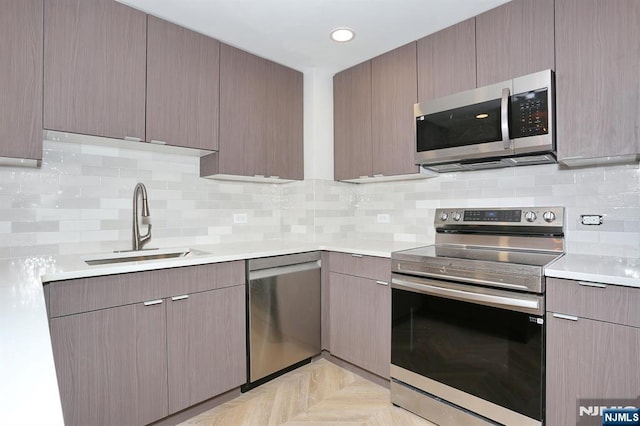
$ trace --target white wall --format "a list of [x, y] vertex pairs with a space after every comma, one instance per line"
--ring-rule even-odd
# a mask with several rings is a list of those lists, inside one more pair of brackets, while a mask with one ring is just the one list
[[333, 73], [324, 69], [311, 69], [304, 73], [304, 157], [305, 179], [320, 179], [333, 180]]

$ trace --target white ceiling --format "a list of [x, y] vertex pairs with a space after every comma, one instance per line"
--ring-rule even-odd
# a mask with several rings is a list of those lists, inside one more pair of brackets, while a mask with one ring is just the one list
[[[212, 37], [236, 47], [304, 72], [313, 69], [321, 69], [336, 72], [361, 62], [507, 2], [509, 0], [117, 0], [122, 3]], [[351, 43], [339, 44], [329, 40], [330, 29], [343, 26], [353, 28], [357, 36]]]

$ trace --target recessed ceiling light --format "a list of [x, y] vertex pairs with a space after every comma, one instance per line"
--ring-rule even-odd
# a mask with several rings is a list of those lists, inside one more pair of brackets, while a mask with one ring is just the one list
[[480, 113], [475, 116], [475, 118], [479, 119], [483, 119], [488, 117], [489, 115], [486, 113]]
[[345, 43], [351, 41], [355, 37], [355, 33], [352, 29], [345, 27], [341, 27], [335, 29], [331, 31], [330, 36], [333, 41], [340, 43]]

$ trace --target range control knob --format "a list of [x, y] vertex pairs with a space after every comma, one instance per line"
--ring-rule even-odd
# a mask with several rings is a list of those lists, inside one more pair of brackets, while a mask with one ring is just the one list
[[554, 212], [550, 211], [546, 211], [543, 215], [543, 219], [547, 222], [549, 223], [554, 221], [556, 218], [556, 216]]
[[448, 214], [446, 212], [442, 212], [439, 217], [441, 221], [446, 221], [448, 218]]
[[456, 221], [460, 221], [460, 220], [462, 217], [460, 213], [459, 212], [455, 212], [453, 215], [453, 220]]
[[525, 213], [525, 219], [529, 222], [534, 222], [537, 218], [537, 217], [536, 213], [532, 211], [529, 211]]

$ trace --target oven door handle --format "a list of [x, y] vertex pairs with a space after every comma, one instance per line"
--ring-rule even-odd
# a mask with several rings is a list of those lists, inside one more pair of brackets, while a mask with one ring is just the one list
[[488, 289], [482, 293], [455, 288], [451, 288], [440, 286], [427, 280], [420, 280], [424, 282], [413, 282], [392, 277], [392, 289], [398, 289], [452, 299], [522, 312], [532, 313], [538, 315], [543, 315], [542, 298], [537, 296], [521, 297], [514, 295], [497, 294], [490, 294]]

